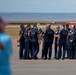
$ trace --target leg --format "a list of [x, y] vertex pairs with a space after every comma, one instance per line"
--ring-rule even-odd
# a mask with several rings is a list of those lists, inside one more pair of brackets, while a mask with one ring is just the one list
[[55, 43], [54, 48], [54, 58], [57, 58], [57, 43]]
[[33, 55], [34, 58], [38, 58], [37, 57], [39, 50], [39, 46], [38, 42], [36, 42], [34, 43], [35, 49], [35, 51]]
[[63, 55], [62, 59], [65, 59], [66, 47], [66, 43], [63, 43]]
[[23, 57], [23, 46], [21, 41], [20, 43], [20, 47], [19, 54], [19, 58], [22, 59]]
[[35, 47], [34, 42], [32, 42], [32, 57], [34, 57]]
[[48, 49], [48, 43], [46, 41], [45, 48], [45, 58], [43, 59], [47, 59]]
[[27, 57], [25, 58], [29, 59], [29, 55], [30, 49], [30, 41], [28, 41], [27, 44]]
[[61, 47], [62, 49], [62, 43], [59, 44], [58, 55], [58, 59], [60, 59], [62, 54]]
[[43, 42], [42, 54], [42, 57], [41, 57], [43, 60], [45, 53], [45, 42]]
[[74, 59], [76, 59], [76, 43], [73, 43], [74, 53]]
[[50, 42], [49, 47], [49, 59], [51, 59], [52, 51], [52, 44]]

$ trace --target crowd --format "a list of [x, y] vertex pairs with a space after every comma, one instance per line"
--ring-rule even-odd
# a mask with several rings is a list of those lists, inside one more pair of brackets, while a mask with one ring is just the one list
[[[45, 59], [46, 61], [46, 59], [51, 60], [52, 54], [52, 46], [54, 43], [54, 59], [60, 60], [58, 59], [60, 59], [64, 60], [67, 53], [67, 58], [70, 59], [76, 59], [76, 32], [75, 25], [70, 25], [70, 28], [68, 24], [64, 25], [60, 25], [63, 27], [57, 26], [56, 27], [55, 31], [53, 30], [52, 29], [50, 24], [47, 24], [44, 30], [45, 31], [41, 31], [40, 34], [37, 26], [38, 25], [33, 25], [33, 28], [31, 28], [31, 25], [27, 25], [26, 28], [22, 23], [20, 26], [21, 29], [19, 33], [19, 37], [20, 37], [18, 41], [20, 43], [19, 58], [20, 59], [33, 59], [37, 60], [38, 58], [38, 56], [37, 56], [39, 52], [39, 47], [40, 43], [42, 46], [42, 50], [41, 59]], [[42, 45], [41, 43], [42, 41]]]

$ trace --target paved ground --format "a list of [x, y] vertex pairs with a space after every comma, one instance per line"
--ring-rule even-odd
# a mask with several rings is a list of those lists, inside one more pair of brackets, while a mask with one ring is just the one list
[[[19, 60], [18, 55], [18, 50], [19, 52], [17, 45], [19, 43], [16, 43], [16, 40], [13, 40], [13, 53], [11, 63], [12, 67], [13, 75], [76, 75], [76, 60], [68, 60], [70, 59], [62, 60], [54, 60], [52, 55], [52, 60]], [[40, 57], [41, 53], [41, 49], [38, 56]]]

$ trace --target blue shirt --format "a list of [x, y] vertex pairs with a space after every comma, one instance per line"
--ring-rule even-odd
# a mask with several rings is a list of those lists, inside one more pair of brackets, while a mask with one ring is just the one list
[[[55, 31], [55, 33], [53, 34], [58, 35], [60, 34], [60, 29], [59, 31]], [[59, 37], [55, 37], [55, 42], [57, 42], [58, 38]]]
[[61, 30], [59, 36], [60, 34], [60, 41], [62, 41], [66, 42], [67, 40], [68, 31], [64, 29]]
[[70, 30], [70, 34], [71, 34], [70, 36], [70, 40], [73, 40], [73, 42], [76, 42], [76, 30]]
[[52, 43], [53, 43], [54, 35], [54, 31], [53, 30], [49, 28], [49, 29], [46, 30], [46, 34], [45, 32], [47, 39], [46, 37], [47, 41], [48, 41]]
[[3, 46], [5, 48], [1, 49], [0, 50], [0, 75], [11, 75], [10, 62], [10, 58], [12, 51], [12, 49], [11, 38], [7, 35], [3, 33], [0, 33], [0, 42]]
[[22, 36], [20, 40], [22, 42], [24, 42], [24, 38], [25, 40], [24, 35], [24, 30], [20, 30], [19, 33], [19, 35], [23, 35]]
[[38, 30], [36, 29], [32, 29], [31, 31], [31, 35], [32, 41], [38, 41], [38, 38], [37, 33], [38, 35]]
[[42, 31], [42, 36], [43, 34], [45, 35], [41, 38], [45, 41], [46, 41], [46, 31], [44, 31], [43, 33]]
[[[25, 42], [29, 42], [31, 37], [31, 33], [30, 30], [25, 30], [24, 32], [25, 38]], [[30, 36], [27, 34], [30, 33]]]
[[[69, 27], [67, 30], [69, 34], [71, 29]], [[68, 41], [70, 41], [70, 35], [68, 38]]]

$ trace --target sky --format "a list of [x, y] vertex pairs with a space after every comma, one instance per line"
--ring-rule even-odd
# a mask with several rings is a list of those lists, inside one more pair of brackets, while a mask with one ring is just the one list
[[76, 13], [76, 0], [0, 0], [0, 12], [14, 13], [12, 12], [17, 13], [15, 12], [22, 13]]

